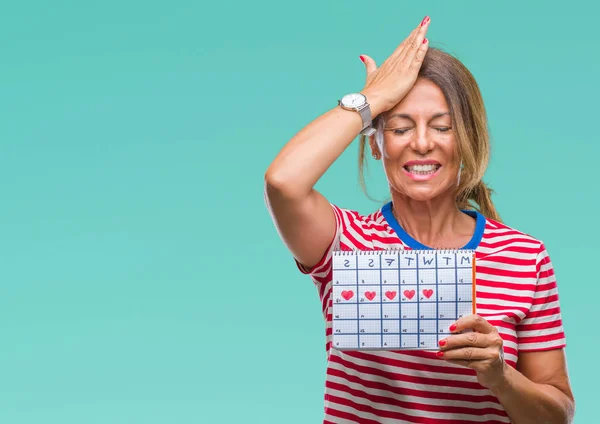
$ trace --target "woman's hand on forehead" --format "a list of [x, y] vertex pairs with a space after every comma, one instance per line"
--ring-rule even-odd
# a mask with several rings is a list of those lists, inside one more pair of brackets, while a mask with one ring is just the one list
[[366, 55], [360, 55], [365, 65], [367, 74], [365, 85], [362, 92], [367, 97], [374, 117], [389, 110], [401, 101], [411, 89], [415, 82], [424, 59], [429, 45], [426, 35], [430, 23], [430, 19], [427, 15], [423, 20], [378, 68], [374, 59]]

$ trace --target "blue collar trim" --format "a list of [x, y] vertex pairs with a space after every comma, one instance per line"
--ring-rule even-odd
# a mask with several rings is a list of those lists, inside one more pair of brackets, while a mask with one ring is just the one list
[[[413, 238], [402, 228], [392, 213], [392, 201], [382, 207], [382, 214], [387, 222], [396, 233], [402, 242], [412, 249], [425, 250], [432, 250], [432, 248], [424, 245]], [[473, 235], [469, 242], [464, 246], [461, 249], [475, 250], [479, 245], [483, 236], [486, 222], [486, 218], [480, 213], [474, 210], [462, 210], [462, 212], [470, 216], [476, 220], [476, 227]]]

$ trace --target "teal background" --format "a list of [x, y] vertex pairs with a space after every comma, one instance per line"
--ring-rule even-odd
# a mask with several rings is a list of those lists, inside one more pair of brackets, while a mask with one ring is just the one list
[[[600, 348], [595, 314], [600, 293], [595, 265], [598, 257], [598, 110], [600, 62], [597, 55], [596, 2], [413, 2], [305, 1], [298, 3], [275, 2], [109, 1], [5, 2], [0, 15], [0, 117], [0, 422], [9, 424], [154, 423], [317, 423], [322, 419], [325, 367], [324, 330], [317, 294], [309, 278], [300, 274], [277, 235], [263, 202], [263, 174], [280, 147], [308, 122], [333, 106], [342, 94], [362, 89], [365, 69], [357, 56], [365, 52], [381, 63], [427, 13], [431, 16], [430, 43], [457, 55], [475, 75], [485, 98], [493, 140], [492, 160], [485, 180], [496, 190], [494, 201], [505, 223], [545, 241], [555, 265], [567, 337], [569, 369], [577, 402], [577, 423], [595, 422], [600, 374], [597, 359]], [[331, 202], [366, 213], [380, 207], [363, 196], [357, 185], [356, 144], [350, 146], [317, 185]], [[368, 182], [373, 195], [385, 199], [385, 178], [375, 162]]]

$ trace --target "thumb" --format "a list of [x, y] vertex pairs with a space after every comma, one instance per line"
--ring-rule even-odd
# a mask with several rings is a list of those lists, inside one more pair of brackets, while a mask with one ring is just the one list
[[369, 75], [377, 69], [377, 66], [375, 61], [370, 57], [366, 55], [361, 55], [360, 58], [364, 63], [366, 68], [367, 75]]

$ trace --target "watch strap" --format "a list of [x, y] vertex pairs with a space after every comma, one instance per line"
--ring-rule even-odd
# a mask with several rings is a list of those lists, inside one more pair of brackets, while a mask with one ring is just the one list
[[376, 130], [370, 125], [369, 125], [360, 132], [361, 135], [370, 136], [376, 133]]
[[373, 135], [376, 131], [372, 127], [372, 115], [370, 107], [368, 100], [365, 95], [360, 94], [365, 98], [365, 102], [361, 105], [357, 107], [352, 107], [344, 106], [341, 100], [338, 100], [338, 105], [340, 105], [343, 109], [356, 111], [361, 115], [362, 125], [360, 134], [364, 135], [369, 136]]
[[365, 102], [362, 106], [357, 109], [361, 117], [363, 125], [360, 134], [369, 136], [375, 133], [375, 129], [372, 128], [372, 114], [368, 102]]

